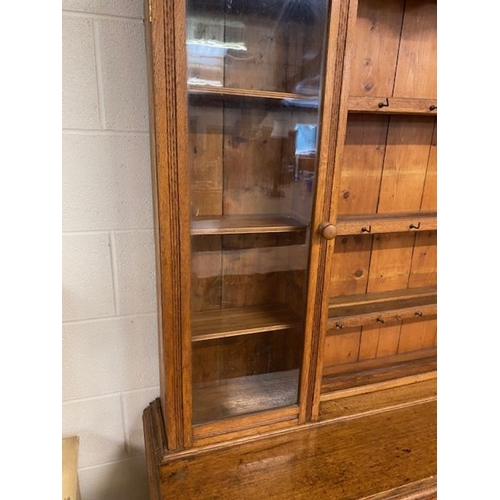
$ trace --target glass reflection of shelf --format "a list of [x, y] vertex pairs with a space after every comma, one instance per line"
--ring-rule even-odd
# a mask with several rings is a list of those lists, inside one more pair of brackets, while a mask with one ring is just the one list
[[286, 92], [271, 91], [254, 89], [250, 89], [232, 88], [215, 85], [192, 84], [189, 85], [189, 94], [195, 96], [233, 97], [255, 99], [264, 99], [278, 101], [284, 105], [300, 107], [317, 108], [318, 106], [319, 97], [315, 96]]
[[305, 232], [307, 228], [305, 224], [291, 217], [282, 216], [252, 215], [254, 216], [235, 215], [233, 216], [223, 216], [219, 218], [199, 219], [192, 220], [191, 235], [224, 235], [247, 234], [277, 233], [298, 232]]

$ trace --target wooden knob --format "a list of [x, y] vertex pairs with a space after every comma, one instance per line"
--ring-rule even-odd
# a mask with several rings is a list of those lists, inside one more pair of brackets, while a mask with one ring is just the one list
[[327, 240], [331, 240], [335, 238], [337, 234], [337, 228], [332, 224], [327, 222], [320, 224], [319, 230], [320, 234]]

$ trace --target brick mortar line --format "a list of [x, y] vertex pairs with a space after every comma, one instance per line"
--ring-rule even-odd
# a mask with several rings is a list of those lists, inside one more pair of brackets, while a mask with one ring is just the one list
[[150, 135], [150, 132], [148, 130], [138, 131], [131, 131], [107, 129], [93, 129], [63, 128], [62, 130], [63, 134], [70, 135], [86, 135], [93, 136], [91, 135], [99, 136], [106, 135], [114, 136], [141, 135]]
[[108, 20], [117, 21], [122, 20], [127, 22], [138, 23], [142, 24], [144, 21], [143, 17], [138, 18], [134, 17], [124, 16], [109, 14], [103, 14], [90, 12], [80, 11], [67, 10], [63, 9], [62, 14], [68, 17], [79, 18], [86, 18], [96, 20]]
[[81, 402], [94, 401], [94, 400], [108, 398], [112, 396], [119, 396], [121, 401], [121, 396], [134, 393], [143, 392], [153, 389], [158, 389], [158, 397], [159, 395], [159, 390], [160, 386], [158, 385], [149, 386], [141, 388], [133, 389], [129, 389], [107, 393], [101, 395], [89, 396], [78, 398], [73, 398], [61, 401], [63, 406], [69, 404], [77, 403]]
[[151, 316], [156, 316], [157, 312], [155, 311], [150, 312], [129, 314], [123, 314], [119, 315], [90, 318], [78, 320], [68, 320], [62, 321], [62, 326], [70, 325], [74, 325], [90, 323], [101, 321], [113, 320], [120, 319], [127, 319], [136, 317]]

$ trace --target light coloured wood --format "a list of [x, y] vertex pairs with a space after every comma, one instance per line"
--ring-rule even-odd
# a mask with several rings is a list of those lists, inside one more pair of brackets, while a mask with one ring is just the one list
[[306, 226], [302, 222], [295, 220], [291, 217], [275, 216], [261, 215], [263, 216], [242, 216], [235, 215], [212, 219], [193, 219], [191, 227], [191, 235], [227, 234], [244, 234], [267, 233], [294, 232], [305, 232]]
[[404, 21], [401, 36], [401, 45], [399, 50], [403, 57], [399, 57], [394, 89], [394, 97], [436, 99], [437, 91], [437, 0], [406, 0]]
[[367, 113], [388, 114], [411, 115], [437, 115], [437, 99], [420, 99], [383, 97], [349, 97], [348, 106], [350, 113]]
[[79, 436], [70, 436], [62, 439], [62, 500], [80, 500], [80, 492], [78, 476]]
[[349, 115], [343, 155], [340, 182], [340, 196], [337, 201], [339, 217], [349, 214], [369, 214], [376, 213], [379, 195], [381, 177], [386, 147], [388, 123], [388, 117], [368, 115]]
[[407, 213], [374, 214], [366, 215], [339, 215], [337, 222], [337, 230], [339, 236], [359, 234], [370, 234], [400, 232], [410, 232], [433, 231], [437, 229], [437, 212], [419, 212]]
[[398, 57], [401, 29], [404, 11], [404, 0], [372, 0], [368, 1], [360, 0], [356, 17], [355, 34], [352, 51], [353, 56], [349, 95], [354, 96], [391, 96], [394, 83], [394, 77]]
[[381, 185], [379, 202], [377, 212], [382, 213], [393, 212], [416, 211], [420, 210], [427, 166], [434, 128], [434, 119], [427, 117], [391, 116]]
[[334, 250], [329, 293], [330, 297], [358, 294], [366, 292], [373, 236], [367, 235], [365, 236], [357, 235], [355, 236], [343, 236], [336, 239]]
[[424, 188], [421, 205], [421, 210], [437, 210], [437, 122], [434, 125], [434, 131], [429, 156]]
[[287, 330], [296, 326], [300, 323], [300, 318], [292, 311], [280, 305], [265, 305], [261, 306], [250, 306], [239, 308], [223, 309], [200, 313], [193, 316], [192, 326], [193, 330], [193, 341], [197, 342], [205, 340], [280, 330]]

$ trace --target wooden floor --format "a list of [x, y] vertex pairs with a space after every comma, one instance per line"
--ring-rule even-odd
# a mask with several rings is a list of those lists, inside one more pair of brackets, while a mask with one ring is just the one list
[[436, 499], [437, 448], [436, 428], [437, 414], [436, 401], [431, 401], [355, 418], [326, 423], [236, 445], [191, 453], [164, 456], [162, 464], [153, 462], [152, 424], [157, 418], [152, 415], [152, 405], [146, 410], [144, 416], [152, 499], [174, 500], [272, 499], [280, 500], [303, 499], [333, 500], [432, 499]]

